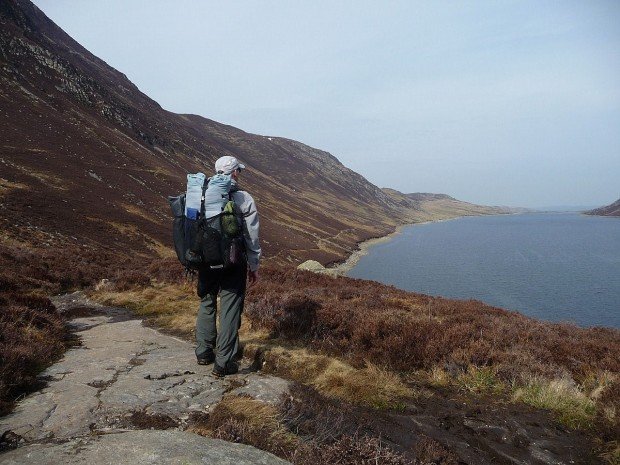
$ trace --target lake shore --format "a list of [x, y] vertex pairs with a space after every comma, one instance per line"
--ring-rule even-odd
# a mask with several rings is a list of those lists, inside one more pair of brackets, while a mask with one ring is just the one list
[[394, 237], [400, 234], [405, 227], [415, 224], [422, 224], [420, 223], [410, 223], [406, 224], [400, 225], [393, 232], [385, 236], [369, 239], [361, 242], [357, 244], [358, 250], [356, 250], [343, 262], [336, 264], [335, 266], [326, 268], [331, 273], [342, 276], [349, 272], [359, 261], [364, 256], [368, 254], [369, 249], [373, 246], [390, 240]]
[[[410, 226], [444, 222], [454, 220], [468, 216], [490, 216], [488, 215], [460, 215], [454, 217], [408, 223], [403, 224], [396, 227], [395, 231], [387, 235], [362, 241], [357, 244], [358, 250], [355, 250], [347, 259], [332, 266], [325, 267], [325, 270], [332, 274], [340, 276], [344, 276], [355, 267], [361, 258], [368, 254], [370, 248], [378, 244], [391, 240], [402, 232], [405, 228]], [[521, 213], [497, 213], [500, 215], [516, 215]]]
[[368, 239], [357, 244], [358, 250], [354, 251], [346, 260], [333, 266], [325, 268], [331, 273], [341, 276], [345, 275], [354, 268], [362, 257], [368, 254], [370, 248], [378, 244], [389, 241], [402, 232], [404, 228], [411, 226], [448, 221], [462, 217], [453, 217], [455, 218], [441, 219], [410, 223], [403, 224], [396, 227], [395, 231], [387, 235], [375, 238]]
[[[620, 230], [606, 219], [577, 214], [554, 213], [465, 218], [446, 224], [430, 224], [425, 227], [408, 229], [400, 228], [394, 233], [380, 239], [361, 243], [358, 250], [341, 265], [328, 270], [335, 274], [382, 282], [408, 291], [457, 299], [476, 299], [496, 307], [519, 312], [530, 317], [552, 322], [569, 321], [583, 327], [595, 326], [620, 328], [617, 311], [618, 294], [617, 239]], [[393, 240], [372, 250], [371, 246], [386, 240]], [[568, 231], [559, 238], [556, 232], [560, 229]]]

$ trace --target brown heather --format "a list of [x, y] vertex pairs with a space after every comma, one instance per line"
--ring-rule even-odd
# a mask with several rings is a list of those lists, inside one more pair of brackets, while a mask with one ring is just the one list
[[269, 405], [245, 396], [227, 396], [208, 414], [196, 415], [190, 419], [190, 431], [200, 434], [230, 441], [249, 444], [272, 453], [297, 465], [324, 465], [339, 464], [343, 465], [376, 464], [394, 465], [423, 464], [457, 465], [459, 459], [436, 441], [422, 434], [418, 435], [411, 450], [405, 451], [402, 447], [383, 439], [382, 423], [374, 421], [364, 410], [324, 396], [315, 389], [293, 382], [289, 395], [284, 396], [277, 405]]
[[457, 374], [467, 371], [469, 366], [494, 367], [494, 373], [502, 382], [527, 381], [531, 376], [558, 377], [568, 375], [579, 383], [595, 372], [620, 373], [620, 332], [612, 329], [598, 328], [585, 329], [569, 324], [551, 324], [531, 319], [517, 313], [495, 308], [474, 300], [462, 301], [434, 297], [403, 291], [371, 281], [329, 276], [291, 269], [265, 269], [260, 284], [249, 291], [246, 315], [254, 328], [268, 330], [273, 336], [305, 343], [311, 348], [344, 358], [358, 367], [369, 361], [379, 366], [402, 372], [432, 369], [437, 366]]
[[[574, 325], [546, 323], [475, 301], [459, 301], [402, 291], [376, 282], [329, 276], [291, 269], [265, 269], [261, 283], [249, 291], [246, 316], [253, 330], [266, 330], [274, 339], [275, 344], [293, 344], [340, 359], [363, 371], [370, 364], [386, 372], [390, 371], [437, 386], [451, 386], [475, 394], [496, 395], [552, 411], [558, 420], [568, 427], [593, 431], [600, 442], [612, 450], [607, 456], [618, 455], [618, 448], [613, 441], [619, 437], [620, 427], [618, 392], [620, 381], [620, 331], [603, 328], [580, 328]], [[303, 377], [295, 376], [301, 371], [290, 367], [290, 355], [271, 361], [267, 353], [265, 368], [305, 383]], [[377, 402], [359, 392], [341, 398], [363, 405], [395, 407], [399, 396], [390, 396], [388, 402]], [[326, 387], [313, 380], [312, 384], [327, 395], [334, 392], [333, 382]], [[278, 350], [270, 350], [272, 355], [278, 355]]]
[[[76, 246], [63, 249], [33, 248], [4, 239], [0, 243], [0, 416], [9, 412], [16, 397], [40, 388], [41, 383], [37, 379], [37, 374], [60, 356], [68, 345], [74, 343], [68, 336], [63, 319], [50, 300], [49, 296], [90, 286], [107, 277], [117, 282], [119, 287], [125, 289], [139, 285], [148, 285], [151, 276], [163, 280], [181, 282], [182, 274], [178, 264], [164, 259], [158, 260], [151, 265], [143, 259], [132, 258], [124, 263], [116, 254]], [[138, 272], [126, 270], [127, 265], [143, 271]]]
[[[0, 243], [0, 415], [8, 413], [15, 398], [38, 388], [41, 384], [36, 377], [39, 372], [62, 354], [68, 341], [64, 323], [56, 309], [47, 296], [91, 283], [79, 262], [89, 258], [83, 255], [57, 254], [47, 251], [36, 251], [14, 244]], [[55, 267], [59, 262], [68, 266], [65, 270]], [[101, 270], [94, 269], [93, 274]]]
[[66, 333], [64, 325], [55, 308], [47, 298], [28, 295], [7, 293], [0, 296], [0, 415], [4, 415], [10, 411], [13, 399], [22, 393], [32, 391], [40, 386], [36, 379], [38, 372], [51, 362], [63, 352]]
[[[374, 431], [360, 431], [359, 420], [353, 411], [345, 405], [333, 403], [308, 387], [293, 385], [291, 395], [286, 397], [276, 406], [269, 405], [245, 396], [227, 396], [214, 408], [211, 414], [191, 420], [190, 431], [228, 441], [249, 444], [290, 461], [295, 465], [316, 465], [339, 464], [343, 465], [372, 464], [401, 465], [417, 463], [407, 459], [387, 446]], [[420, 456], [427, 456], [424, 451], [420, 449]]]

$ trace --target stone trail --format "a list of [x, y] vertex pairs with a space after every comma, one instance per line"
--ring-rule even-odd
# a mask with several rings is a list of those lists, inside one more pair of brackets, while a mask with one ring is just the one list
[[[55, 303], [61, 311], [82, 314], [69, 322], [82, 344], [66, 352], [62, 360], [45, 370], [40, 376], [48, 382], [45, 388], [22, 399], [11, 414], [0, 419], [0, 434], [9, 430], [20, 438], [22, 446], [0, 456], [0, 464], [27, 463], [234, 463], [223, 459], [213, 460], [234, 450], [235, 463], [287, 463], [272, 455], [254, 448], [206, 438], [184, 431], [192, 414], [208, 413], [227, 394], [245, 394], [265, 402], [275, 403], [288, 389], [288, 381], [250, 371], [248, 362], [242, 366], [239, 374], [221, 379], [211, 376], [212, 365], [202, 366], [196, 364], [192, 344], [149, 328], [124, 309], [101, 306], [89, 301], [80, 292], [56, 298]], [[135, 431], [150, 424], [174, 428], [166, 431], [149, 430]]]

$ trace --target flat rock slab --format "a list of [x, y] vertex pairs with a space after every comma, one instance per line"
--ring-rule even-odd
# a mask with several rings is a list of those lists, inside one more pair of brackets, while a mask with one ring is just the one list
[[183, 431], [131, 431], [123, 433], [109, 434], [76, 439], [60, 444], [32, 444], [0, 455], [0, 464], [5, 465], [29, 464], [46, 465], [71, 464], [106, 465], [117, 465], [121, 464], [144, 465], [150, 464], [169, 465], [284, 465], [289, 463], [271, 454], [246, 445], [231, 443], [215, 439], [207, 438]]
[[[89, 301], [80, 293], [59, 297], [55, 303], [61, 311], [74, 316], [70, 323], [83, 344], [66, 352], [62, 360], [45, 370], [40, 376], [47, 381], [47, 387], [20, 400], [13, 413], [0, 419], [0, 434], [9, 430], [21, 437], [24, 444], [46, 440], [63, 441], [76, 438], [85, 438], [98, 434], [150, 428], [149, 423], [157, 429], [172, 428], [183, 429], [193, 412], [208, 413], [227, 393], [248, 395], [262, 401], [276, 403], [290, 385], [282, 379], [249, 371], [250, 362], [242, 363], [239, 374], [219, 379], [211, 375], [212, 365], [202, 366], [197, 364], [192, 344], [144, 326], [141, 320], [133, 318], [127, 310], [102, 306]], [[102, 441], [112, 441], [116, 434]], [[37, 451], [52, 446], [38, 446]], [[139, 424], [134, 421], [137, 413], [140, 420]]]

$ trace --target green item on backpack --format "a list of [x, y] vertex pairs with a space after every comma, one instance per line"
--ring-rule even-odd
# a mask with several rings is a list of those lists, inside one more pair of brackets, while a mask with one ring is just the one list
[[225, 205], [221, 217], [221, 223], [222, 231], [226, 236], [231, 237], [235, 237], [239, 235], [240, 231], [238, 220], [234, 213], [235, 205], [234, 200], [229, 200]]

